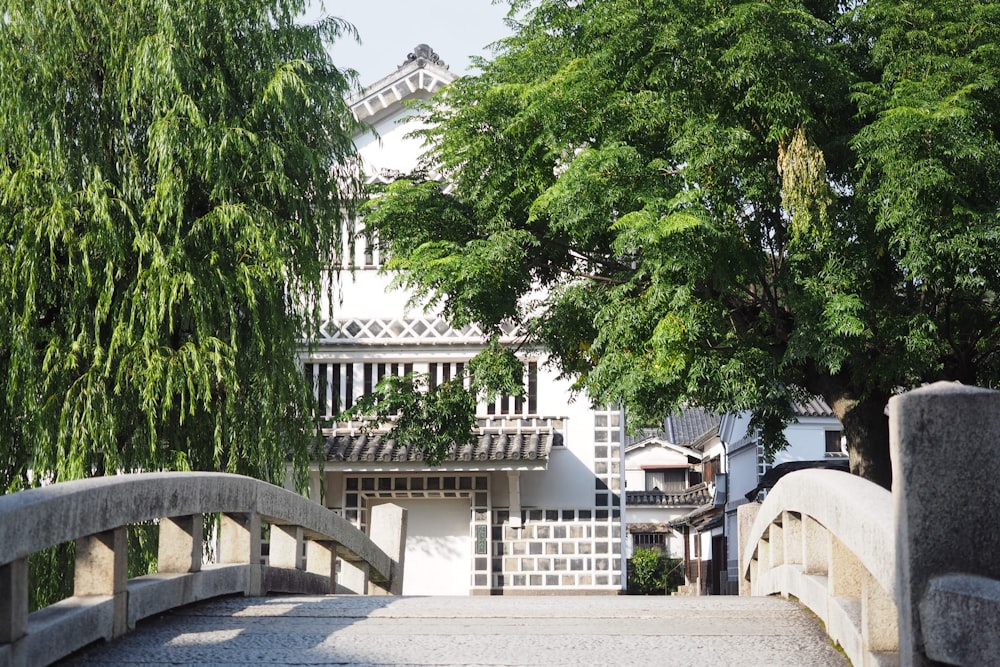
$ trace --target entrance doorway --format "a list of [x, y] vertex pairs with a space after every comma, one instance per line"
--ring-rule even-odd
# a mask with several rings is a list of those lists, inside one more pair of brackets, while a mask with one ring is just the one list
[[381, 502], [390, 502], [408, 510], [407, 533], [402, 594], [427, 596], [434, 595], [469, 595], [471, 583], [471, 548], [470, 525], [471, 505], [469, 499], [394, 499]]

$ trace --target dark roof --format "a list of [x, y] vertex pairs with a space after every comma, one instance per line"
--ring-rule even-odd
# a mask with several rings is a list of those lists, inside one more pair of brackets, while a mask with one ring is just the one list
[[723, 506], [714, 504], [711, 499], [706, 503], [696, 508], [683, 516], [669, 522], [668, 525], [675, 528], [685, 525], [691, 526], [698, 530], [704, 530], [707, 524], [715, 525], [715, 519], [721, 516], [723, 511]]
[[627, 523], [627, 532], [631, 534], [640, 533], [667, 533], [671, 532], [671, 528], [667, 523], [661, 522], [647, 522], [643, 523]]
[[633, 437], [629, 438], [626, 445], [653, 437], [659, 438], [675, 445], [689, 446], [697, 441], [707, 434], [716, 430], [721, 425], [721, 416], [698, 407], [686, 407], [677, 414], [668, 416], [664, 421], [661, 429], [642, 429]]
[[[526, 427], [512, 426], [510, 421], [483, 420], [474, 444], [453, 447], [446, 455], [442, 463], [475, 461], [484, 462], [517, 461], [543, 462], [547, 460], [552, 447], [562, 444], [563, 435], [545, 420], [531, 420], [542, 424]], [[386, 431], [365, 431], [355, 428], [333, 429], [325, 435], [322, 454], [327, 462], [340, 463], [368, 462], [403, 463], [423, 462], [424, 458], [420, 448], [391, 439]]]
[[784, 475], [800, 470], [818, 468], [840, 470], [849, 473], [849, 460], [845, 457], [838, 457], [829, 459], [785, 462], [777, 465], [768, 470], [760, 480], [757, 486], [745, 495], [747, 500], [753, 501], [761, 491], [772, 488]]
[[702, 408], [690, 407], [684, 409], [677, 415], [672, 415], [667, 418], [666, 423], [668, 431], [672, 436], [673, 444], [691, 444], [707, 433], [718, 428], [721, 422], [721, 417]]
[[670, 493], [657, 490], [647, 491], [626, 491], [626, 506], [686, 507], [697, 506], [710, 502], [711, 498], [706, 485], [702, 483], [680, 492]]

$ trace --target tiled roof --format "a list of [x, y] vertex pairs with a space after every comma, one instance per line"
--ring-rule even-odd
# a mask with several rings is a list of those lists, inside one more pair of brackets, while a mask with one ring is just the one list
[[688, 446], [697, 441], [706, 434], [718, 428], [721, 422], [721, 417], [702, 408], [688, 406], [675, 415], [670, 415], [664, 420], [662, 429], [643, 429], [633, 437], [629, 438], [626, 444], [637, 442], [650, 438], [659, 438], [672, 444]]
[[631, 534], [640, 533], [668, 533], [672, 530], [667, 523], [659, 522], [646, 522], [642, 523], [627, 523], [627, 532]]
[[667, 424], [673, 435], [675, 444], [691, 444], [708, 432], [718, 428], [721, 422], [720, 416], [698, 407], [686, 407], [677, 415], [672, 415], [667, 418]]
[[682, 492], [669, 493], [656, 490], [650, 491], [626, 491], [626, 506], [686, 507], [699, 506], [712, 501], [706, 485], [702, 483], [692, 487]]
[[834, 417], [835, 415], [830, 407], [822, 397], [818, 396], [814, 396], [806, 400], [794, 402], [792, 404], [793, 413], [798, 417]]
[[[563, 434], [555, 429], [560, 420], [533, 419], [528, 421], [531, 425], [514, 425], [512, 420], [483, 420], [474, 444], [451, 449], [442, 462], [499, 462], [522, 461], [543, 462], [548, 459], [552, 447], [562, 444]], [[323, 456], [327, 462], [340, 463], [373, 462], [396, 463], [416, 463], [425, 460], [418, 447], [389, 438], [386, 431], [367, 432], [354, 428], [341, 428], [327, 433], [323, 443]]]
[[704, 528], [704, 525], [722, 514], [722, 510], [720, 506], [716, 506], [711, 501], [696, 508], [683, 516], [669, 522], [670, 526], [675, 528], [685, 525]]
[[432, 94], [455, 79], [456, 75], [448, 70], [448, 66], [426, 44], [420, 44], [408, 55], [406, 59], [395, 71], [380, 79], [349, 99], [348, 103], [358, 119], [370, 123], [380, 118], [403, 101], [416, 96]]

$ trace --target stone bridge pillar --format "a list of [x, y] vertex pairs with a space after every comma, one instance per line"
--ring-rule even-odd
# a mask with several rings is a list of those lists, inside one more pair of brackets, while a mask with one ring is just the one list
[[[985, 611], [998, 602], [984, 602], [1000, 589], [1000, 403], [1000, 392], [952, 383], [939, 382], [890, 399], [890, 440], [893, 474], [893, 496], [896, 507], [897, 579], [901, 665], [925, 666], [943, 663], [971, 665], [995, 664], [1000, 654], [1000, 616]], [[957, 582], [955, 574], [976, 576], [959, 578], [963, 592], [948, 583]]]

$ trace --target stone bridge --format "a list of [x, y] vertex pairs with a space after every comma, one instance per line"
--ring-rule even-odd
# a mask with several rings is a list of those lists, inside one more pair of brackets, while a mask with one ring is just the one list
[[[505, 598], [423, 598], [335, 596], [338, 558], [358, 593], [398, 593], [404, 571], [405, 511], [391, 506], [378, 507], [369, 538], [329, 511], [293, 493], [247, 478], [207, 473], [170, 473], [83, 480], [0, 497], [0, 667], [49, 664], [69, 656], [67, 664], [584, 664], [839, 665], [1000, 664], [1000, 491], [1000, 392], [941, 382], [891, 399], [889, 409], [894, 482], [892, 493], [844, 473], [815, 470], [785, 476], [762, 504], [740, 508], [741, 598], [531, 597]], [[77, 542], [73, 597], [29, 615], [27, 557], [40, 549], [71, 540]], [[127, 580], [125, 530], [130, 523], [158, 521], [160, 533], [158, 573]], [[204, 563], [202, 531], [205, 515], [218, 515], [218, 548], [212, 563]], [[262, 565], [262, 528], [269, 525], [271, 551]]]
[[[362, 593], [399, 594], [402, 585], [406, 522], [406, 511], [390, 504], [373, 508], [370, 538], [333, 512], [293, 492], [247, 477], [218, 473], [177, 473], [125, 475], [81, 480], [42, 487], [0, 497], [0, 667], [47, 665], [93, 642], [121, 637], [145, 618], [207, 599], [228, 595], [260, 596], [272, 592], [329, 594], [337, 591], [337, 560], [351, 580], [351, 590]], [[45, 548], [74, 541], [73, 596], [29, 614], [28, 556]], [[128, 526], [155, 521], [159, 529], [157, 573], [128, 580]], [[210, 563], [205, 563], [203, 532], [207, 517], [218, 517], [216, 551]], [[267, 565], [262, 555], [265, 531], [269, 532]]]

